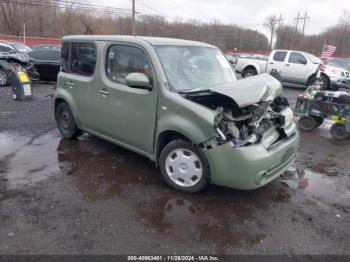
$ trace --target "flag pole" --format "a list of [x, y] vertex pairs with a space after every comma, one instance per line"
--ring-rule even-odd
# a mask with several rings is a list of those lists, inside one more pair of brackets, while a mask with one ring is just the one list
[[322, 54], [326, 44], [326, 40], [324, 40], [323, 46], [321, 52], [321, 56], [322, 58]]

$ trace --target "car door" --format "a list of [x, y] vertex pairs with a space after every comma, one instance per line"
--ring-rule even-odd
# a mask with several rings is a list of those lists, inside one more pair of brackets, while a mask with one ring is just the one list
[[283, 81], [285, 78], [285, 73], [284, 68], [285, 62], [288, 52], [289, 51], [273, 51], [275, 52], [271, 54], [268, 61], [266, 73], [270, 73], [275, 70], [279, 73], [281, 81]]
[[[114, 140], [145, 155], [153, 153], [153, 140], [156, 117], [157, 97], [155, 74], [151, 64], [151, 61], [145, 50], [138, 46], [119, 44], [111, 44], [106, 50], [104, 68], [103, 72], [101, 76], [103, 84], [99, 91], [98, 108], [98, 115], [100, 132], [105, 135]], [[129, 74], [136, 72], [142, 73], [148, 76], [153, 86], [151, 90], [130, 87], [126, 85], [125, 77]]]
[[75, 110], [76, 121], [78, 121], [83, 128], [90, 130], [94, 130], [97, 124], [97, 114], [95, 106], [94, 95], [98, 89], [98, 82], [95, 78], [96, 72], [95, 73], [96, 61], [96, 46], [94, 43], [82, 42], [67, 42], [63, 44], [62, 52], [61, 71], [59, 75], [58, 85], [63, 86], [71, 100], [72, 106]]
[[290, 51], [287, 61], [284, 65], [284, 81], [292, 83], [302, 84], [305, 82], [306, 76], [304, 76], [308, 73], [307, 66], [308, 62], [306, 57], [300, 52], [293, 52], [295, 51], [291, 52]]

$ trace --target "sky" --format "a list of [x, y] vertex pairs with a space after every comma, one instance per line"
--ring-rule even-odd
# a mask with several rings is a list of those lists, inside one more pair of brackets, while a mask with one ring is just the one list
[[[165, 15], [170, 22], [177, 18], [185, 19], [193, 19], [205, 22], [210, 22], [214, 20], [218, 20], [224, 23], [231, 23], [267, 34], [267, 30], [263, 26], [264, 19], [269, 15], [274, 14], [278, 16], [281, 14], [283, 19], [283, 24], [296, 26], [296, 22], [294, 19], [298, 14], [299, 11], [302, 16], [306, 11], [310, 19], [306, 21], [305, 30], [305, 34], [316, 34], [321, 32], [328, 27], [334, 25], [339, 19], [346, 9], [350, 12], [350, 0], [239, 0], [145, 0], [136, 0], [136, 11], [145, 14]], [[91, 4], [97, 4], [123, 8], [131, 8], [131, 0], [100, 0], [98, 1], [90, 1]], [[299, 29], [302, 30], [302, 19], [299, 23]]]

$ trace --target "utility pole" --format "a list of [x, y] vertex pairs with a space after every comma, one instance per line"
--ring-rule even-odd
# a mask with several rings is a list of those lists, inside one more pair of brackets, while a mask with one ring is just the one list
[[272, 50], [272, 46], [273, 38], [275, 31], [275, 26], [278, 25], [278, 29], [280, 27], [281, 23], [283, 20], [281, 13], [279, 17], [280, 18], [276, 18], [276, 16], [273, 16], [272, 20], [271, 21], [271, 33], [270, 40], [269, 49]]
[[283, 20], [281, 13], [279, 17], [276, 21], [278, 22], [278, 27], [279, 29], [281, 25], [284, 19]]
[[135, 0], [132, 0], [132, 35], [135, 36], [136, 36], [136, 32], [135, 25], [136, 27], [135, 20]]
[[295, 32], [299, 31], [298, 30], [299, 20], [303, 19], [302, 18], [300, 15], [300, 12], [298, 12], [298, 14], [296, 18], [293, 19], [296, 20], [296, 23]]
[[306, 21], [307, 20], [311, 18], [307, 16], [307, 11], [306, 11], [303, 18], [300, 19], [305, 21], [303, 21], [302, 35], [304, 36]]

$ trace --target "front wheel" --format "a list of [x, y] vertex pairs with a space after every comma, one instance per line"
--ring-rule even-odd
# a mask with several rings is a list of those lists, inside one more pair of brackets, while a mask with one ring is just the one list
[[8, 75], [7, 75], [6, 71], [2, 68], [0, 68], [0, 87], [3, 87], [8, 85], [9, 81]]
[[330, 132], [332, 136], [335, 140], [343, 140], [349, 137], [350, 137], [350, 133], [346, 132], [346, 128], [344, 124], [340, 123], [335, 123], [331, 126], [330, 131]]
[[159, 161], [160, 171], [163, 178], [167, 184], [176, 189], [185, 192], [195, 193], [203, 190], [210, 184], [210, 171], [208, 161], [200, 148], [187, 141], [181, 140], [174, 140], [165, 146], [160, 155]]
[[70, 108], [68, 104], [63, 102], [62, 102], [57, 106], [56, 110], [55, 115], [57, 123], [59, 130], [63, 137], [68, 138], [74, 138], [80, 135], [81, 135], [82, 131], [77, 127], [74, 117]]
[[324, 90], [329, 90], [330, 88], [330, 81], [328, 77], [322, 74], [321, 76], [322, 82], [321, 89]]

